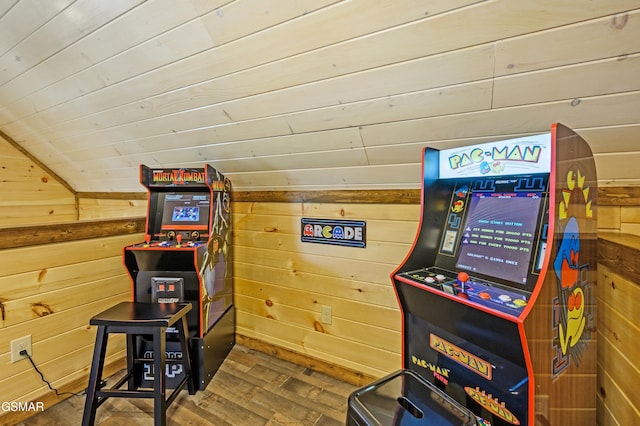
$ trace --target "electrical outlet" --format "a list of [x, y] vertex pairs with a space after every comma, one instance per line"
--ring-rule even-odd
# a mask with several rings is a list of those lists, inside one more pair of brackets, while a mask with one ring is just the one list
[[19, 353], [25, 349], [30, 357], [32, 354], [32, 345], [31, 334], [26, 336], [10, 341], [11, 357], [11, 362], [14, 363], [22, 359], [26, 359], [28, 357]]
[[325, 324], [331, 324], [332, 322], [332, 308], [329, 306], [322, 306], [321, 313], [321, 322]]

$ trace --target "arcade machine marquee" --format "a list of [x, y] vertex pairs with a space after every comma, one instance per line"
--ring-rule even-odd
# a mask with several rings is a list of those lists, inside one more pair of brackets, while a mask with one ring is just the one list
[[[192, 303], [192, 310], [187, 314], [192, 370], [195, 388], [201, 390], [205, 388], [235, 343], [235, 314], [232, 297], [231, 222], [231, 183], [223, 175], [208, 165], [199, 169], [159, 169], [140, 165], [141, 182], [149, 191], [145, 241], [124, 248], [124, 261], [132, 281], [134, 302], [173, 303]], [[182, 356], [175, 330], [169, 329], [167, 333], [167, 359], [178, 359]], [[144, 386], [153, 384], [153, 364], [150, 360], [133, 373], [139, 383]], [[135, 345], [138, 357], [152, 358], [152, 343], [143, 336], [137, 336]], [[168, 363], [166, 374], [168, 387], [174, 386], [182, 379], [181, 365]]]
[[596, 372], [595, 335], [596, 225], [596, 173], [591, 150], [583, 139], [565, 126], [554, 124], [550, 133], [440, 151], [428, 148], [424, 149], [421, 222], [411, 251], [391, 276], [401, 308], [403, 320], [403, 367], [419, 374], [491, 425], [595, 425]]

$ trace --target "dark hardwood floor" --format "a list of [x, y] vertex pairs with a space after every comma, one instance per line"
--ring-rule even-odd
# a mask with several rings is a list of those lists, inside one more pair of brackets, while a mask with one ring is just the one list
[[[205, 390], [190, 396], [185, 390], [168, 409], [168, 425], [252, 425], [310, 425], [327, 426], [345, 425], [348, 395], [357, 387], [323, 374], [242, 346], [236, 345]], [[132, 426], [153, 424], [153, 411], [152, 400], [111, 398], [98, 408], [96, 424], [106, 426], [124, 425]], [[80, 425], [85, 400], [83, 396], [74, 396], [18, 424], [20, 426], [53, 425]], [[111, 386], [116, 379], [108, 379], [107, 386]]]

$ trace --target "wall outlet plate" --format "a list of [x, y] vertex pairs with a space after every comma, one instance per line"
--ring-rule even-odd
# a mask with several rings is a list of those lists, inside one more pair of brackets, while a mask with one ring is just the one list
[[20, 360], [28, 358], [26, 355], [20, 355], [20, 352], [25, 349], [30, 357], [32, 354], [32, 342], [31, 335], [27, 335], [11, 341], [10, 344], [11, 362], [14, 363]]
[[332, 322], [332, 308], [329, 306], [322, 306], [321, 313], [321, 322], [325, 324], [331, 324]]

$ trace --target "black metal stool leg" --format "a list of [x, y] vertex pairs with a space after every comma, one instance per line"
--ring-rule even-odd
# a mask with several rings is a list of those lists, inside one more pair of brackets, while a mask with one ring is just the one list
[[159, 327], [154, 330], [153, 342], [154, 350], [154, 424], [157, 426], [166, 426], [166, 380], [165, 376], [166, 366], [166, 328]]
[[82, 422], [82, 426], [90, 426], [94, 425], [98, 400], [97, 393], [102, 376], [108, 336], [107, 326], [100, 326], [97, 330], [96, 340], [93, 357], [88, 386], [86, 394], [86, 398]]
[[135, 334], [126, 333], [126, 338], [127, 365], [127, 373], [129, 377], [127, 382], [128, 390], [133, 390], [137, 389], [138, 385], [136, 382], [137, 378], [135, 377], [134, 370], [134, 360], [136, 356], [135, 351], [136, 346], [135, 343], [137, 338]]

